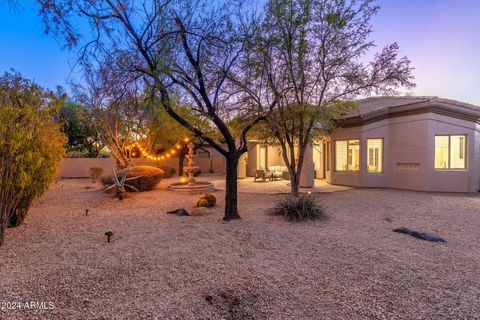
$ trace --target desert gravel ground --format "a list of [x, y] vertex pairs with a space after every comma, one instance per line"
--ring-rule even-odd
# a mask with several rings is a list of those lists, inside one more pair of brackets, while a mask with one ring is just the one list
[[[36, 202], [23, 226], [7, 232], [6, 243], [0, 250], [0, 302], [5, 310], [0, 311], [0, 319], [480, 319], [480, 196], [474, 195], [434, 194], [394, 190], [360, 189], [320, 195], [331, 217], [325, 222], [290, 223], [264, 213], [278, 196], [239, 194], [239, 205], [242, 221], [222, 222], [223, 193], [218, 191], [219, 205], [209, 216], [185, 217], [167, 215], [165, 211], [183, 207], [190, 209], [197, 196], [170, 192], [165, 189], [167, 181], [154, 191], [134, 195], [121, 202], [90, 187], [88, 180], [64, 180], [52, 185], [48, 193]], [[431, 243], [390, 231], [399, 226], [435, 233], [447, 239], [447, 243]], [[8, 302], [29, 302], [52, 302], [55, 308], [47, 310], [8, 310]], [[111, 230], [114, 234], [112, 243], [107, 243], [104, 233]]]

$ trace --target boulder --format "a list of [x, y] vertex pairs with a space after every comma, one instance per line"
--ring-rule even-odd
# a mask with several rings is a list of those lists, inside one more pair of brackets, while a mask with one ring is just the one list
[[394, 232], [407, 234], [413, 237], [423, 240], [434, 242], [447, 242], [444, 239], [436, 235], [429, 233], [424, 232], [420, 232], [410, 229], [403, 227], [392, 230]]

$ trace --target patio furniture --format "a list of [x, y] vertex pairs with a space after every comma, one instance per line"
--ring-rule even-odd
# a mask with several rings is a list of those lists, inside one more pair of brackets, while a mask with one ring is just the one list
[[272, 174], [271, 176], [271, 180], [282, 180], [283, 178], [283, 171], [284, 167], [280, 166], [271, 166], [270, 165], [269, 170]]
[[272, 171], [271, 173], [270, 180], [273, 181], [282, 180], [282, 176], [281, 172], [276, 171]]
[[262, 180], [260, 181], [264, 182], [268, 179], [270, 179], [269, 176], [269, 172], [263, 169], [259, 169], [255, 171], [254, 182], [257, 182], [257, 180]]

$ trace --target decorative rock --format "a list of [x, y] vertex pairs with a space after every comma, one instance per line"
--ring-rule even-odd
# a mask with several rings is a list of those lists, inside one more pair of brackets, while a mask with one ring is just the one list
[[403, 227], [395, 229], [394, 228], [393, 232], [408, 234], [416, 238], [423, 240], [434, 242], [447, 242], [444, 239], [436, 235], [428, 233], [420, 232], [410, 229]]
[[169, 214], [174, 214], [180, 216], [186, 216], [190, 215], [185, 209], [181, 208], [182, 209], [178, 209], [171, 211], [166, 212]]

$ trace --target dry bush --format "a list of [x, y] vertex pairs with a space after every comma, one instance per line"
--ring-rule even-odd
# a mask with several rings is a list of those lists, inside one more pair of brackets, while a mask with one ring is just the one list
[[94, 183], [98, 181], [98, 179], [102, 176], [103, 172], [103, 168], [101, 167], [92, 167], [90, 168], [89, 169], [89, 173], [91, 178]]

